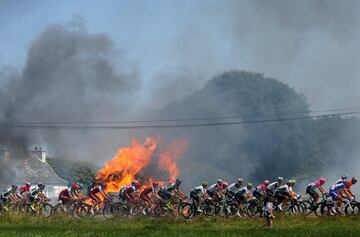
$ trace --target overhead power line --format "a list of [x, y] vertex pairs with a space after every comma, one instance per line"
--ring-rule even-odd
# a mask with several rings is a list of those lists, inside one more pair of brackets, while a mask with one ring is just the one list
[[77, 125], [55, 124], [14, 124], [10, 123], [6, 124], [4, 123], [0, 123], [0, 127], [13, 128], [36, 129], [67, 129], [71, 130], [104, 129], [117, 129], [121, 130], [128, 129], [135, 129], [166, 128], [174, 128], [197, 127], [209, 127], [214, 126], [235, 125], [254, 124], [265, 123], [280, 122], [311, 119], [330, 117], [337, 116], [353, 115], [360, 114], [360, 111], [353, 111], [349, 112], [337, 113], [321, 115], [305, 116], [291, 117], [271, 119], [252, 120], [234, 121], [212, 122], [190, 123], [161, 124], [130, 125], [110, 125], [103, 126], [85, 125], [81, 126]]
[[[262, 115], [246, 115], [238, 116], [240, 115], [226, 116], [211, 117], [195, 118], [180, 118], [160, 119], [138, 120], [116, 121], [90, 121], [74, 122], [68, 121], [52, 122], [30, 121], [8, 122], [4, 122], [0, 123], [0, 125], [3, 124], [26, 125], [30, 124], [39, 125], [81, 125], [85, 124], [89, 125], [94, 124], [128, 124], [145, 123], [168, 122], [177, 122], [200, 121], [207, 121], [227, 119], [238, 119], [259, 118], [275, 117], [280, 115], [276, 114], [269, 114]], [[335, 112], [352, 111], [356, 111], [360, 110], [360, 107], [355, 107], [353, 108], [344, 108], [324, 110], [299, 111], [281, 111], [286, 115], [312, 114], [323, 113]]]

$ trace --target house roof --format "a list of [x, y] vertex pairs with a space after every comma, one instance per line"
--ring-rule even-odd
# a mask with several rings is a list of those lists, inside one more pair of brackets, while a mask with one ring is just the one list
[[39, 183], [43, 183], [46, 185], [67, 185], [67, 181], [61, 179], [49, 165], [49, 164], [40, 160], [36, 155], [28, 153], [25, 157], [21, 159], [17, 159], [13, 157], [9, 160], [8, 167], [8, 172], [10, 175], [12, 184], [20, 184], [24, 182]]

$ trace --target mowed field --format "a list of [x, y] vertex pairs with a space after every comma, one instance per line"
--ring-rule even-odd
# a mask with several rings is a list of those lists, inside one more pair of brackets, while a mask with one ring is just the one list
[[101, 219], [80, 219], [58, 218], [46, 219], [22, 216], [0, 216], [0, 237], [19, 236], [53, 237], [98, 236], [104, 237], [135, 236], [153, 236], [160, 237], [164, 236], [168, 237], [177, 236], [212, 236], [216, 237], [223, 236], [299, 236], [303, 237], [310, 236], [360, 236], [360, 219], [355, 217], [320, 218], [304, 217], [278, 217], [275, 221], [273, 230], [267, 230], [260, 228], [264, 224], [264, 220], [256, 220], [233, 218], [229, 219], [221, 218], [199, 218], [194, 220], [174, 219], [111, 219], [107, 220]]

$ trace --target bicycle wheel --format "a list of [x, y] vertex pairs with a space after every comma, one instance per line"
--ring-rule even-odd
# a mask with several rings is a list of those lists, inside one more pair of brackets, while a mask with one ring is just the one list
[[321, 206], [321, 214], [323, 217], [326, 216], [332, 216], [335, 214], [332, 214], [332, 208], [333, 206], [328, 204], [324, 204], [322, 205]]
[[53, 209], [53, 215], [58, 216], [62, 216], [66, 214], [66, 212], [62, 204], [60, 203], [58, 203]]
[[212, 204], [208, 203], [208, 204], [203, 205], [202, 209], [204, 214], [207, 216], [214, 216], [216, 211], [216, 206]]
[[19, 205], [16, 203], [11, 203], [8, 205], [8, 209], [10, 213], [13, 213], [18, 214], [20, 212], [19, 209]]
[[81, 218], [89, 216], [91, 212], [92, 208], [92, 206], [88, 204], [83, 203], [81, 204], [80, 204], [74, 207], [73, 212], [72, 210], [72, 215], [75, 217], [79, 217]]
[[115, 217], [121, 217], [128, 216], [130, 213], [128, 208], [122, 203], [119, 202], [117, 203], [112, 204], [110, 209], [112, 213]]
[[353, 213], [355, 216], [359, 216], [360, 214], [360, 204], [358, 203], [356, 204], [352, 204], [353, 209]]
[[111, 204], [105, 204], [104, 209], [103, 207], [102, 213], [105, 218], [109, 218], [113, 217], [112, 208]]
[[262, 214], [262, 208], [256, 205], [250, 205], [246, 207], [245, 212], [248, 217], [253, 218], [260, 218]]
[[195, 213], [194, 206], [188, 203], [187, 203], [183, 205], [181, 209], [181, 214], [184, 218], [189, 219], [193, 218]]
[[299, 204], [290, 204], [286, 210], [285, 213], [292, 215], [299, 215], [303, 213], [304, 211], [303, 212], [303, 207]]
[[47, 203], [43, 204], [43, 205], [40, 210], [39, 213], [40, 216], [45, 217], [47, 218], [51, 216], [53, 212], [53, 206]]

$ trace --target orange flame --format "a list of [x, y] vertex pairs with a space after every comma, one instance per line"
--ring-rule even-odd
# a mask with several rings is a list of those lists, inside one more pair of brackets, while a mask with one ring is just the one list
[[184, 139], [179, 139], [174, 142], [164, 151], [160, 153], [159, 158], [159, 168], [166, 171], [168, 173], [170, 181], [175, 181], [175, 180], [179, 175], [179, 170], [177, 166], [177, 162], [179, 158], [183, 155], [186, 150], [188, 146], [188, 140]]
[[104, 168], [98, 171], [95, 177], [96, 180], [103, 180], [106, 184], [105, 192], [118, 192], [121, 187], [130, 183], [134, 179], [135, 175], [139, 173], [143, 168], [149, 164], [155, 151], [157, 147], [157, 143], [155, 137], [150, 137], [146, 139], [145, 144], [140, 144], [135, 138], [131, 142], [131, 147], [120, 148], [115, 156], [109, 162], [105, 163]]
[[[105, 192], [118, 192], [122, 186], [130, 184], [132, 180], [139, 176], [139, 174], [144, 168], [150, 164], [157, 148], [159, 139], [152, 137], [146, 138], [145, 144], [140, 144], [136, 139], [132, 139], [131, 144], [129, 147], [120, 148], [117, 153], [113, 158], [113, 159], [105, 163], [104, 167], [97, 172], [95, 179], [106, 183]], [[177, 166], [177, 161], [184, 153], [188, 146], [188, 141], [185, 139], [177, 139], [170, 146], [160, 153], [158, 161], [159, 170], [163, 170], [167, 173], [170, 180], [173, 181], [177, 178], [180, 172]], [[142, 182], [143, 185], [147, 186], [151, 185], [153, 181], [153, 177], [146, 177]], [[161, 185], [166, 185], [165, 181], [155, 180]]]

